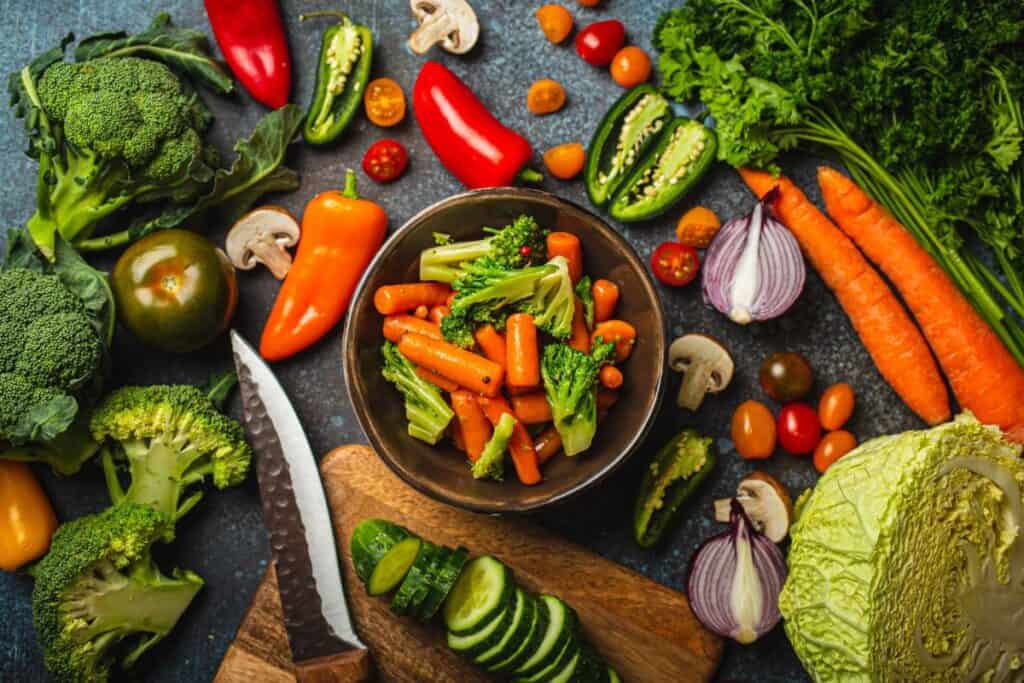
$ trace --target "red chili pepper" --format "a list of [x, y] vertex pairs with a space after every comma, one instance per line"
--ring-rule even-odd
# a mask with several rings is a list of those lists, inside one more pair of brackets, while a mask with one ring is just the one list
[[203, 0], [216, 41], [230, 68], [241, 84], [257, 101], [274, 110], [287, 104], [291, 90], [291, 65], [288, 45], [277, 0]]
[[375, 142], [367, 151], [362, 160], [362, 167], [365, 173], [374, 181], [380, 183], [392, 182], [404, 174], [409, 162], [409, 156], [407, 150], [397, 140], [386, 138]]
[[540, 175], [531, 169], [524, 168], [532, 157], [532, 148], [525, 138], [502, 124], [493, 116], [464, 82], [443, 65], [428, 60], [421, 69], [413, 90], [414, 108], [421, 132], [443, 165], [465, 185], [470, 189], [511, 185], [518, 178], [531, 182], [541, 179]]

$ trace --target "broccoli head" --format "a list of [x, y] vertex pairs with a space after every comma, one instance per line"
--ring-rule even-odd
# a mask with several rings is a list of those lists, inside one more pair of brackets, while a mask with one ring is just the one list
[[420, 279], [426, 281], [452, 282], [461, 275], [462, 265], [471, 261], [486, 260], [490, 265], [503, 269], [516, 269], [525, 267], [543, 260], [546, 254], [545, 239], [547, 232], [539, 227], [534, 218], [521, 214], [514, 222], [501, 229], [483, 228], [489, 236], [479, 240], [454, 243], [449, 241], [422, 252], [420, 259]]
[[554, 271], [539, 280], [533, 296], [519, 307], [526, 312], [531, 314], [537, 327], [558, 339], [564, 339], [570, 336], [572, 328], [572, 322], [575, 312], [575, 293], [570, 274], [568, 262], [565, 257], [559, 256], [550, 260], [548, 264], [555, 267]]
[[[99, 403], [93, 412], [90, 427], [94, 440], [107, 446], [103, 453], [103, 464], [112, 500], [117, 504], [126, 502], [150, 506], [171, 520], [178, 520], [201, 500], [202, 490], [189, 491], [209, 476], [218, 489], [240, 484], [247, 475], [252, 455], [241, 425], [219, 411], [202, 391], [190, 385], [156, 385], [145, 387], [124, 387], [112, 393]], [[127, 461], [130, 482], [126, 490], [122, 488], [116, 468], [116, 461]], [[167, 539], [173, 538], [173, 524], [168, 530]]]
[[381, 350], [384, 360], [382, 374], [388, 381], [395, 385], [405, 398], [406, 416], [408, 420], [408, 432], [410, 436], [433, 445], [440, 441], [454, 414], [436, 386], [424, 380], [417, 374], [413, 365], [398, 349], [392, 342], [385, 342]]
[[505, 455], [517, 421], [510, 413], [503, 413], [495, 427], [478, 460], [471, 465], [472, 476], [476, 479], [489, 478], [502, 481], [504, 474]]
[[541, 365], [542, 378], [548, 402], [551, 408], [555, 427], [561, 438], [564, 452], [571, 457], [589, 448], [596, 432], [597, 419], [596, 396], [599, 368], [614, 357], [614, 343], [596, 344], [589, 355], [563, 344], [550, 344], [544, 350]]
[[112, 668], [119, 663], [122, 668], [128, 668], [170, 632], [202, 586], [204, 581], [192, 572], [176, 570], [171, 576], [164, 575], [155, 564], [150, 553], [151, 545], [162, 537], [169, 523], [165, 517], [149, 507], [134, 505], [122, 505], [63, 524], [54, 535], [49, 552], [31, 570], [35, 580], [32, 602], [33, 620], [38, 639], [44, 651], [45, 666], [56, 680], [66, 683], [96, 683], [108, 680]]

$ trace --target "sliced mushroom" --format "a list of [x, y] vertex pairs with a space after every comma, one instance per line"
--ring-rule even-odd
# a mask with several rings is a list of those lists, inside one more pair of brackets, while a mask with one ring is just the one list
[[260, 263], [266, 266], [277, 279], [283, 280], [290, 268], [292, 260], [287, 248], [296, 244], [300, 235], [300, 227], [295, 218], [285, 209], [275, 206], [264, 206], [251, 211], [238, 220], [228, 233], [225, 246], [229, 258], [233, 265], [242, 270], [250, 270]]
[[[754, 471], [739, 483], [735, 497], [740, 503], [755, 528], [776, 543], [780, 543], [787, 535], [792, 522], [793, 508], [790, 496], [784, 486], [775, 478], [763, 472]], [[729, 522], [730, 506], [731, 498], [715, 500], [715, 519], [720, 522]]]
[[454, 54], [465, 54], [473, 48], [478, 40], [480, 29], [478, 20], [472, 7], [464, 0], [411, 0], [410, 7], [419, 25], [409, 38], [408, 45], [416, 54], [424, 54], [438, 42], [444, 50]]
[[698, 409], [706, 393], [716, 393], [725, 389], [731, 381], [734, 371], [734, 362], [726, 348], [714, 338], [703, 334], [693, 333], [677, 338], [669, 347], [669, 363], [673, 370], [684, 374], [677, 400], [678, 406], [694, 411]]

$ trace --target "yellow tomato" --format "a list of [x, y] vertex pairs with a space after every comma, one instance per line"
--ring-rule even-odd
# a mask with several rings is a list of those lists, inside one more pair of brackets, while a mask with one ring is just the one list
[[383, 127], [390, 127], [398, 124], [404, 119], [406, 108], [406, 103], [403, 91], [397, 82], [389, 78], [380, 78], [372, 81], [368, 84], [364, 93], [364, 104], [367, 116], [373, 124]]
[[581, 143], [566, 143], [550, 149], [543, 154], [544, 162], [548, 170], [554, 177], [564, 180], [569, 180], [575, 177], [582, 171], [585, 161], [585, 150]]

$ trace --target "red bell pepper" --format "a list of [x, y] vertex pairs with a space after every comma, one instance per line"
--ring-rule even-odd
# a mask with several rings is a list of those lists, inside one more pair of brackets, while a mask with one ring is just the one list
[[541, 179], [537, 172], [525, 167], [532, 157], [533, 152], [528, 140], [499, 122], [460, 78], [438, 62], [426, 61], [419, 74], [413, 90], [414, 109], [422, 134], [444, 166], [470, 189], [511, 185], [517, 178], [531, 182]]
[[276, 110], [288, 103], [291, 90], [291, 64], [289, 50], [277, 0], [203, 0], [216, 41], [231, 70], [246, 90], [259, 102]]

